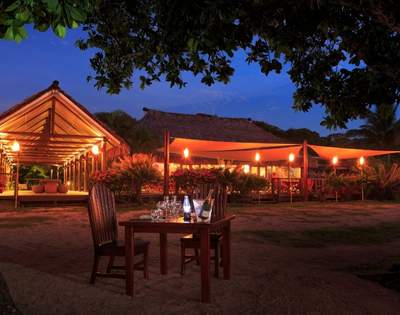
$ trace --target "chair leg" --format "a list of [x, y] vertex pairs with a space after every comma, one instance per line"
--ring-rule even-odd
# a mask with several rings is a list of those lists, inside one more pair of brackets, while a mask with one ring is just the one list
[[217, 279], [219, 276], [219, 245], [218, 243], [214, 250], [215, 254], [214, 259], [215, 259], [214, 264], [215, 266], [214, 275]]
[[144, 277], [145, 279], [149, 279], [148, 264], [148, 247], [146, 247], [146, 248], [143, 255], [144, 255], [143, 260], [143, 265], [144, 263], [143, 267]]
[[92, 273], [90, 279], [90, 283], [93, 284], [95, 283], [95, 280], [98, 269], [100, 258], [101, 257], [96, 254], [95, 253], [94, 258], [92, 270]]
[[112, 257], [111, 255], [109, 261], [106, 272], [109, 273], [111, 273], [113, 267], [115, 256], [112, 255]]
[[185, 271], [185, 247], [183, 243], [181, 243], [181, 275], [184, 275]]

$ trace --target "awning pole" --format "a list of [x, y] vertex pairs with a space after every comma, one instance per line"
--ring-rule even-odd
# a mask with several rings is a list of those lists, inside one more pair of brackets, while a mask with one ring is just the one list
[[164, 185], [163, 190], [164, 196], [170, 195], [169, 194], [169, 165], [170, 145], [170, 134], [168, 129], [165, 129], [164, 132]]
[[303, 145], [303, 161], [302, 180], [302, 185], [303, 191], [304, 201], [308, 201], [308, 184], [307, 186], [308, 172], [309, 165], [308, 156], [308, 145], [307, 140], [304, 140]]

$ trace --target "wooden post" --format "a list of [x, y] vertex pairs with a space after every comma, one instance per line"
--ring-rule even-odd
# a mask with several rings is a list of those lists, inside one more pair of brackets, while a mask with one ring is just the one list
[[308, 153], [308, 145], [307, 140], [304, 140], [303, 145], [303, 160], [302, 179], [302, 187], [303, 191], [304, 201], [308, 201], [308, 187], [307, 183], [308, 179], [308, 170], [309, 166]]
[[85, 156], [84, 163], [85, 168], [84, 169], [84, 191], [88, 191], [88, 185], [90, 172], [89, 174], [89, 153], [87, 152]]
[[107, 139], [105, 138], [103, 142], [102, 149], [102, 161], [101, 170], [104, 171], [107, 169]]
[[77, 190], [80, 191], [81, 191], [82, 181], [82, 156], [80, 156], [77, 161], [78, 165], [77, 180]]
[[[67, 182], [69, 181], [70, 183], [71, 179], [71, 161], [68, 161], [67, 168]], [[68, 188], [70, 188], [69, 186]]]
[[170, 134], [168, 129], [167, 129], [165, 130], [164, 131], [164, 186], [163, 193], [164, 191], [164, 196], [169, 195], [169, 162], [170, 148], [169, 144], [170, 138]]
[[72, 162], [72, 184], [73, 190], [76, 190], [76, 159], [75, 156]]
[[18, 202], [19, 204], [18, 197], [18, 192], [19, 186], [18, 188], [19, 182], [19, 151], [17, 154], [16, 170], [15, 179], [15, 186], [14, 190], [15, 200], [15, 210], [18, 206]]

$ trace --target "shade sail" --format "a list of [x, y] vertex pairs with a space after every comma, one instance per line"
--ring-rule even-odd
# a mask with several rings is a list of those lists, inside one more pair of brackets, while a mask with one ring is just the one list
[[256, 154], [257, 152], [260, 156], [260, 163], [268, 161], [273, 161], [288, 160], [289, 154], [293, 153], [297, 158], [299, 155], [299, 153], [302, 148], [301, 144], [296, 146], [288, 146], [275, 148], [273, 147], [269, 148], [237, 150], [218, 151], [214, 151], [196, 152], [195, 156], [218, 159], [227, 160], [246, 162], [250, 162], [254, 163]]
[[400, 151], [377, 150], [359, 149], [348, 148], [332, 147], [313, 145], [307, 145], [312, 149], [318, 154], [318, 156], [324, 159], [331, 160], [335, 155], [340, 159], [357, 159], [361, 157], [366, 157], [383, 155], [400, 153]]
[[290, 153], [294, 153], [297, 157], [302, 147], [301, 145], [282, 143], [254, 143], [215, 141], [180, 138], [174, 138], [174, 139], [170, 146], [170, 153], [183, 154], [183, 149], [188, 148], [191, 156], [197, 157], [248, 162], [254, 162], [256, 153], [260, 153], [260, 162], [283, 160], [287, 160]]
[[204, 140], [181, 138], [174, 138], [170, 146], [170, 152], [172, 153], [181, 154], [185, 148], [188, 148], [194, 155], [199, 152], [217, 151], [238, 150], [248, 149], [265, 148], [280, 147], [294, 144], [280, 143], [262, 143], [240, 142], [212, 141], [208, 140]]

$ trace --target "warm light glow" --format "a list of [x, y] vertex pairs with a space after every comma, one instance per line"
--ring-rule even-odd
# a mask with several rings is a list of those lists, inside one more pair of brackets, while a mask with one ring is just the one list
[[250, 166], [247, 164], [246, 164], [242, 166], [242, 169], [245, 174], [248, 174], [250, 171]]
[[67, 181], [67, 186], [70, 186], [70, 181]]
[[335, 155], [332, 159], [332, 164], [335, 165], [338, 163], [338, 157], [336, 156]]
[[257, 152], [255, 155], [255, 161], [258, 162], [259, 162], [261, 157], [259, 153]]
[[98, 155], [99, 153], [99, 149], [98, 145], [94, 144], [96, 145], [93, 145], [91, 150], [94, 155]]
[[12, 145], [12, 151], [15, 152], [19, 152], [20, 150], [20, 144], [15, 140]]
[[189, 149], [187, 148], [186, 147], [183, 151], [184, 158], [187, 159], [189, 156]]
[[365, 161], [364, 157], [360, 157], [359, 162], [360, 165], [363, 166], [365, 162]]
[[295, 155], [292, 153], [290, 153], [288, 158], [289, 160], [289, 162], [293, 162], [295, 158]]

